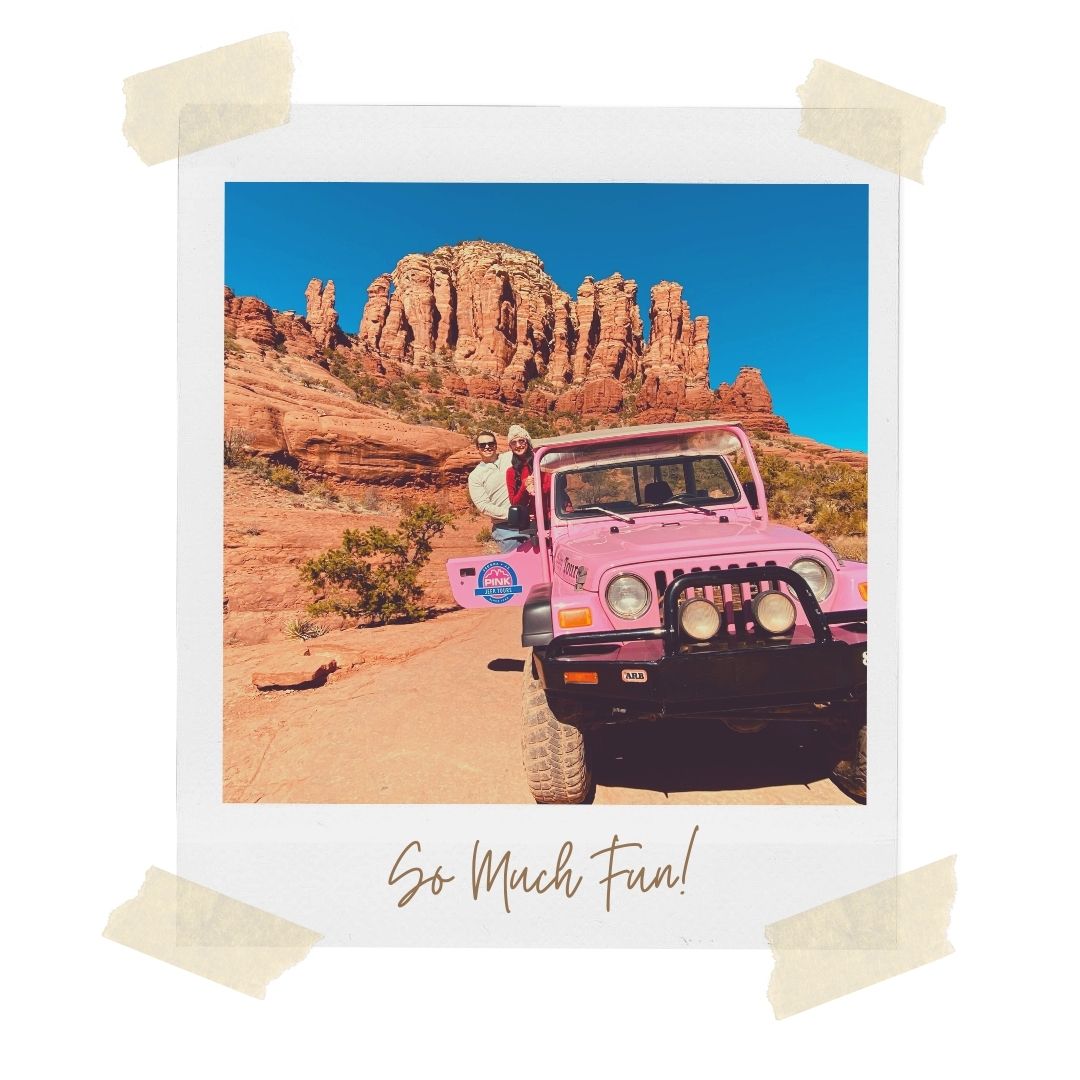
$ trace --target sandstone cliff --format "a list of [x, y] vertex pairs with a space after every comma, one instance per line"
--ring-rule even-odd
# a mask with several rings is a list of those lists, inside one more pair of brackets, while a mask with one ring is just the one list
[[761, 431], [786, 432], [787, 424], [773, 413], [770, 395], [757, 368], [741, 368], [732, 385], [709, 386], [709, 320], [693, 315], [678, 283], [663, 281], [650, 288], [648, 337], [641, 318], [637, 283], [616, 272], [605, 278], [586, 277], [572, 298], [550, 278], [537, 254], [478, 239], [406, 257], [369, 284], [357, 334], [347, 335], [338, 324], [334, 283], [313, 279], [307, 287], [307, 317], [273, 311], [259, 299], [226, 293], [226, 336], [265, 348], [318, 360], [333, 352], [359, 372], [391, 380], [437, 372], [440, 388], [446, 396], [499, 403], [537, 416], [571, 414], [619, 422], [662, 422], [706, 415], [735, 419]]

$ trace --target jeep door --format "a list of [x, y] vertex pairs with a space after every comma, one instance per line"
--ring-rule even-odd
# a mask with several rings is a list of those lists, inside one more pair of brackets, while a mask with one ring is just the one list
[[504, 605], [522, 607], [532, 586], [545, 581], [544, 560], [534, 539], [533, 543], [525, 544], [513, 551], [452, 559], [447, 561], [447, 572], [454, 599], [462, 608], [481, 608]]

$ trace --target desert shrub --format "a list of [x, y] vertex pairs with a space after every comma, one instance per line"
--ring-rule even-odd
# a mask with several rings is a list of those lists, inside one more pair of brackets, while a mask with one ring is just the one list
[[243, 463], [243, 467], [262, 479], [269, 482], [274, 468], [267, 459], [256, 456], [251, 456]]
[[830, 539], [829, 544], [833, 551], [839, 558], [847, 560], [867, 561], [867, 538], [863, 536], [837, 536]]
[[315, 616], [332, 613], [382, 624], [397, 620], [411, 621], [424, 618], [427, 613], [422, 604], [424, 593], [417, 577], [431, 556], [433, 539], [442, 533], [452, 520], [452, 515], [431, 504], [418, 504], [405, 515], [393, 532], [377, 525], [362, 531], [345, 530], [341, 545], [305, 562], [300, 568], [301, 578], [315, 591], [327, 594], [309, 606], [309, 614]]
[[375, 512], [382, 508], [384, 504], [384, 498], [382, 492], [376, 487], [366, 487], [362, 492], [360, 498], [360, 505], [364, 511]]
[[337, 492], [331, 485], [324, 481], [320, 481], [312, 487], [308, 489], [308, 493], [316, 498], [323, 500], [329, 503], [336, 503], [340, 501], [340, 496]]
[[327, 633], [328, 629], [321, 624], [305, 616], [296, 616], [286, 621], [285, 630], [287, 636], [300, 640], [308, 640], [319, 637]]
[[381, 388], [377, 380], [368, 374], [355, 371], [345, 359], [332, 350], [327, 355], [328, 364], [331, 375], [350, 389], [359, 402], [372, 402], [378, 400], [378, 395]]
[[242, 428], [234, 427], [228, 427], [224, 435], [224, 465], [228, 468], [243, 467], [249, 463], [249, 455], [245, 449], [248, 437], [246, 432]]
[[813, 532], [825, 536], [866, 534], [866, 518], [865, 511], [843, 505], [834, 500], [825, 498], [817, 501], [812, 511], [811, 526]]
[[235, 337], [226, 335], [224, 339], [224, 350], [226, 354], [241, 355], [243, 351]]
[[270, 468], [268, 479], [271, 484], [282, 489], [298, 493], [302, 491], [300, 476], [294, 469], [281, 465]]
[[868, 493], [866, 471], [841, 463], [805, 464], [791, 461], [779, 455], [767, 453], [756, 455], [764, 483], [770, 514], [777, 518], [810, 525], [814, 533], [825, 538], [841, 535], [865, 535]]
[[490, 527], [485, 527], [478, 531], [475, 538], [476, 542], [481, 544], [491, 542], [493, 539], [492, 531]]

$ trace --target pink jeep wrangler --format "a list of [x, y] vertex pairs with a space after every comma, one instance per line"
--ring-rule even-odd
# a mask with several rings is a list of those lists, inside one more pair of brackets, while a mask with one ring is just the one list
[[535, 536], [510, 553], [449, 560], [447, 568], [455, 599], [464, 608], [508, 604], [523, 607], [522, 643], [533, 650], [524, 672], [522, 753], [530, 789], [538, 803], [578, 803], [590, 800], [593, 788], [584, 732], [597, 724], [714, 716], [736, 731], [758, 731], [770, 720], [809, 720], [841, 732], [845, 749], [832, 778], [855, 799], [865, 800], [867, 566], [838, 559], [825, 544], [795, 529], [770, 524], [761, 477], [746, 433], [736, 423], [704, 421], [614, 429], [562, 436], [535, 443], [535, 467], [551, 475], [550, 499], [537, 498]]

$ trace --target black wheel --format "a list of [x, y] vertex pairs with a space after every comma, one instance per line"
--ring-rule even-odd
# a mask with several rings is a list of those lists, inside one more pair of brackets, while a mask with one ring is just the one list
[[529, 787], [535, 801], [540, 804], [578, 804], [589, 801], [593, 793], [593, 781], [588, 765], [584, 733], [577, 727], [560, 720], [553, 711], [547, 695], [534, 671], [534, 661], [530, 658], [525, 665], [522, 700], [522, 756]]
[[865, 804], [867, 789], [867, 728], [864, 720], [859, 726], [854, 736], [847, 756], [836, 765], [831, 775], [833, 782], [846, 794], [857, 802]]

